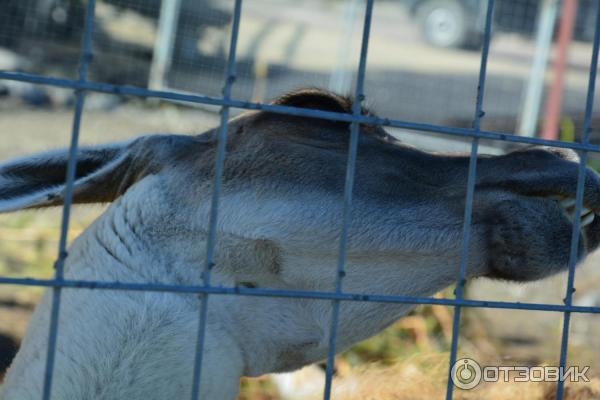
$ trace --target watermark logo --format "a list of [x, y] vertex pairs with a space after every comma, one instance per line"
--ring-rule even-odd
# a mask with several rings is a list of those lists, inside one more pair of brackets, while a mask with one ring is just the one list
[[482, 366], [474, 360], [469, 358], [461, 358], [454, 363], [451, 370], [451, 378], [455, 386], [461, 389], [467, 390], [472, 389], [482, 382], [495, 382], [502, 381], [507, 382], [511, 381], [518, 382], [556, 382], [560, 381], [581, 382], [590, 382], [587, 376], [590, 366], [581, 367], [577, 366], [566, 367], [548, 366], [537, 366], [533, 367], [521, 366]]
[[468, 358], [462, 358], [455, 362], [451, 370], [451, 378], [455, 386], [462, 389], [467, 390], [474, 388], [481, 382], [482, 376], [482, 370], [480, 365], [475, 360]]

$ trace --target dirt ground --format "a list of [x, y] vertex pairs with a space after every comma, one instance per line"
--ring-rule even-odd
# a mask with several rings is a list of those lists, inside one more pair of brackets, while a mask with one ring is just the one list
[[[135, 99], [125, 104], [117, 105], [111, 110], [102, 109], [102, 103], [109, 101], [111, 95], [91, 94], [86, 100], [90, 107], [83, 113], [80, 141], [82, 145], [91, 145], [119, 140], [125, 140], [146, 133], [170, 132], [184, 134], [197, 134], [215, 126], [218, 122], [218, 116], [215, 112], [198, 109], [183, 108], [164, 103], [156, 106], [149, 106]], [[49, 108], [32, 108], [24, 106], [16, 101], [0, 99], [0, 133], [2, 137], [0, 144], [0, 160], [33, 152], [68, 146], [70, 139], [73, 111], [71, 107]], [[66, 97], [71, 94], [68, 90], [53, 89]]]

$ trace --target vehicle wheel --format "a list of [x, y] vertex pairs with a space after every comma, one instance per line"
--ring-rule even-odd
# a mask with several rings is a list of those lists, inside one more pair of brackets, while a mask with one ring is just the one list
[[35, 38], [41, 38], [50, 35], [53, 39], [63, 41], [71, 41], [78, 42], [83, 30], [85, 15], [85, 8], [82, 2], [78, 1], [44, 0], [35, 0], [35, 8], [33, 16], [29, 22], [29, 33]]
[[446, 48], [473, 47], [468, 28], [469, 18], [469, 13], [461, 3], [455, 0], [424, 0], [418, 7], [416, 11], [416, 15], [426, 41], [434, 46]]

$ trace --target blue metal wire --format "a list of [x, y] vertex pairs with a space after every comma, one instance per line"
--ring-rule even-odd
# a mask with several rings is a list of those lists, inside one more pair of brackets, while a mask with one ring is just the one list
[[[588, 151], [582, 150], [580, 153], [580, 161], [576, 194], [575, 215], [571, 240], [567, 286], [564, 302], [567, 306], [572, 305], [572, 300], [574, 291], [575, 267], [577, 263], [578, 255], [580, 232], [580, 220], [583, 203], [585, 177], [588, 155]], [[590, 65], [585, 115], [582, 139], [582, 144], [589, 144], [589, 138], [591, 130], [591, 125], [598, 64], [598, 59], [600, 43], [600, 7], [598, 7], [596, 19], [596, 25], [593, 48]], [[567, 360], [569, 335], [571, 316], [571, 312], [565, 311], [563, 318], [563, 326], [559, 366], [564, 369]], [[562, 400], [564, 397], [564, 380], [559, 380], [557, 384], [557, 392], [556, 396], [557, 400]]]
[[[345, 268], [348, 234], [352, 215], [352, 200], [360, 127], [359, 122], [353, 121], [350, 127], [351, 133], [346, 171], [343, 207], [343, 223], [340, 237], [335, 292], [340, 294], [343, 289], [343, 279], [346, 273]], [[360, 116], [362, 112], [362, 105], [365, 98], [364, 91], [364, 84], [373, 7], [373, 0], [367, 0], [364, 19], [362, 40], [353, 108], [353, 116]], [[339, 323], [340, 301], [336, 299], [332, 303], [332, 314], [329, 338], [329, 344], [324, 392], [324, 399], [329, 400], [331, 396], [332, 382], [334, 371], [337, 340], [337, 330]]]
[[418, 304], [468, 307], [502, 309], [529, 310], [556, 312], [564, 312], [600, 314], [600, 307], [594, 306], [568, 306], [560, 304], [549, 304], [493, 301], [466, 299], [452, 299], [412, 296], [390, 295], [382, 295], [374, 293], [330, 292], [257, 288], [230, 287], [195, 285], [178, 285], [147, 283], [95, 281], [79, 280], [66, 280], [0, 277], [0, 284], [45, 287], [62, 287], [92, 290], [116, 290], [198, 294], [204, 293], [218, 295], [237, 295], [263, 297], [294, 298], [318, 300], [333, 300], [338, 299], [342, 301], [406, 304]]
[[[73, 199], [74, 183], [77, 165], [77, 154], [81, 122], [86, 92], [82, 89], [76, 89], [76, 98], [66, 176], [64, 200], [58, 255], [55, 265], [55, 279], [59, 282], [64, 280], [64, 264], [67, 257], [67, 241], [71, 207]], [[51, 396], [58, 330], [58, 326], [61, 298], [62, 286], [53, 287], [50, 317], [49, 332], [42, 399], [49, 400]], [[82, 50], [78, 72], [79, 82], [85, 82], [87, 78], [89, 67], [93, 57], [92, 48], [92, 38], [94, 27], [95, 0], [89, 0], [87, 7], [85, 25], [81, 46]]]
[[[471, 234], [471, 227], [474, 195], [477, 169], [476, 171], [479, 140], [476, 136], [472, 141], [472, 145], [469, 162], [469, 168], [467, 184], [466, 202], [464, 214], [463, 229], [463, 235], [459, 276], [455, 291], [455, 295], [456, 299], [463, 299], [467, 268], [469, 257], [469, 250]], [[475, 131], [479, 131], [481, 126], [481, 119], [484, 115], [483, 106], [483, 100], [485, 93], [485, 86], [487, 74], [487, 66], [491, 36], [491, 32], [493, 16], [494, 0], [488, 0], [485, 24], [484, 42], [481, 57], [479, 77], [477, 90], [476, 105], [473, 127]], [[461, 315], [461, 305], [456, 305], [454, 311], [452, 337], [450, 354], [446, 396], [446, 400], [452, 400], [454, 385], [451, 377], [453, 365], [455, 364], [457, 357]]]
[[[211, 272], [214, 265], [214, 252], [216, 245], [217, 235], [218, 208], [221, 191], [227, 139], [229, 114], [229, 105], [223, 104], [221, 111], [221, 117], [218, 142], [214, 180], [212, 194], [208, 236], [206, 246], [206, 260], [202, 278], [205, 286], [210, 287]], [[197, 338], [191, 399], [193, 400], [200, 399], [200, 389], [205, 337], [208, 314], [208, 302], [209, 298], [207, 293], [202, 293], [201, 298], [201, 303]], [[242, 0], [235, 0], [234, 13], [225, 82], [222, 93], [224, 101], [229, 101], [231, 97], [232, 86], [236, 77], [236, 59], [237, 45], [241, 15]]]

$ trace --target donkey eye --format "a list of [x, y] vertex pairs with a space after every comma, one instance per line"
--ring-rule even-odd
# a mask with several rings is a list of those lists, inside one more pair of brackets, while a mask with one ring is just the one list
[[251, 282], [241, 282], [237, 284], [237, 286], [245, 288], [257, 288], [257, 285], [255, 283]]

